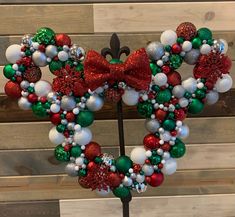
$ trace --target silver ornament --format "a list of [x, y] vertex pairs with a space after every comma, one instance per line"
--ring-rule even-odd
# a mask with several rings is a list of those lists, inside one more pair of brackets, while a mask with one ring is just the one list
[[159, 130], [160, 125], [158, 121], [154, 119], [147, 119], [145, 122], [145, 127], [149, 132], [153, 133], [157, 132], [158, 128]]
[[76, 164], [72, 163], [70, 163], [66, 165], [65, 170], [66, 174], [67, 174], [72, 177], [74, 177], [78, 176], [78, 173], [75, 168], [76, 166]]
[[54, 58], [57, 54], [58, 53], [57, 48], [56, 46], [52, 45], [48, 45], [45, 50], [46, 57], [47, 56], [51, 58]]
[[30, 34], [27, 34], [23, 36], [22, 39], [22, 44], [27, 47], [30, 47], [32, 43], [32, 38], [34, 37]]
[[172, 91], [173, 95], [178, 98], [180, 98], [184, 96], [185, 92], [185, 90], [182, 85], [178, 85], [174, 86], [174, 87]]
[[143, 172], [144, 170], [145, 176], [150, 176], [154, 173], [154, 169], [153, 166], [146, 164], [144, 164], [142, 168]]
[[146, 51], [148, 55], [151, 60], [158, 60], [163, 56], [165, 52], [164, 53], [164, 48], [163, 44], [162, 44], [159, 42], [152, 42], [148, 44], [146, 48]]
[[105, 165], [110, 166], [113, 164], [114, 157], [113, 156], [106, 153], [105, 152], [102, 156], [102, 160]]
[[212, 45], [213, 50], [224, 54], [226, 53], [228, 49], [228, 45], [226, 41], [227, 40], [221, 39], [217, 40], [214, 40], [213, 43], [213, 47]]
[[56, 101], [57, 97], [57, 94], [54, 92], [49, 92], [47, 96], [47, 100], [51, 102], [52, 102]]
[[197, 49], [193, 49], [191, 50], [185, 54], [184, 59], [184, 60], [187, 64], [192, 65], [196, 64], [197, 61], [200, 55], [200, 51]]
[[88, 109], [92, 111], [96, 111], [100, 110], [103, 106], [104, 102], [103, 99], [96, 94], [92, 95], [91, 95], [86, 102], [86, 105]]
[[71, 111], [74, 107], [75, 109], [76, 103], [74, 99], [74, 97], [70, 96], [63, 96], [61, 100], [61, 108], [66, 111]]
[[73, 44], [71, 48], [70, 49], [70, 56], [73, 60], [78, 61], [82, 61], [85, 57], [85, 52], [83, 48], [78, 46], [77, 44]]
[[126, 176], [125, 176], [123, 180], [122, 181], [123, 185], [127, 186], [131, 186], [133, 182], [132, 179]]
[[42, 67], [47, 65], [47, 58], [45, 54], [39, 51], [35, 51], [32, 56], [32, 59], [36, 66]]

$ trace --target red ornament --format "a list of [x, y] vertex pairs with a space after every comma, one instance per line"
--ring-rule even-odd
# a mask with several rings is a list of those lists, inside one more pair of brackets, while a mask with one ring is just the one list
[[19, 84], [11, 81], [8, 81], [5, 85], [4, 89], [6, 94], [10, 97], [15, 98], [19, 98], [21, 97], [21, 93], [22, 89], [21, 89]]
[[121, 181], [121, 180], [120, 176], [116, 173], [110, 173], [108, 176], [109, 183], [111, 187], [118, 187], [120, 185]]
[[149, 134], [145, 136], [143, 142], [145, 148], [148, 149], [153, 150], [159, 148], [160, 146], [159, 142], [160, 140], [158, 137], [153, 134]]
[[172, 72], [167, 75], [168, 81], [167, 81], [170, 85], [175, 86], [181, 84], [181, 76], [177, 71], [173, 71], [175, 72]]
[[161, 185], [163, 183], [164, 179], [164, 175], [161, 173], [153, 173], [150, 177], [151, 179], [149, 183], [149, 185], [153, 186], [151, 187], [156, 187]]
[[84, 147], [86, 147], [84, 153], [86, 158], [90, 160], [92, 160], [96, 157], [101, 155], [101, 148], [99, 144], [95, 142], [91, 142]]
[[31, 83], [35, 83], [41, 79], [42, 74], [40, 68], [36, 66], [30, 66], [32, 67], [27, 68], [23, 74], [23, 78], [26, 80]]
[[68, 112], [66, 115], [66, 118], [68, 122], [70, 122], [74, 121], [75, 117], [75, 116], [72, 112]]
[[30, 103], [34, 103], [38, 101], [38, 96], [35, 94], [29, 94], [28, 96], [28, 100]]
[[45, 45], [41, 44], [40, 46], [39, 44], [38, 50], [44, 53], [45, 51]]
[[177, 36], [180, 37], [184, 38], [184, 39], [189, 41], [197, 35], [197, 30], [194, 24], [193, 24], [189, 22], [184, 22], [182, 23], [177, 27], [176, 32]]
[[23, 79], [22, 80], [22, 76], [16, 76], [16, 82], [20, 84], [21, 83]]
[[161, 146], [161, 149], [164, 151], [169, 151], [171, 148], [170, 144], [166, 142]]
[[133, 168], [134, 173], [139, 173], [141, 169], [141, 166], [139, 164], [135, 164], [134, 163]]
[[177, 131], [176, 130], [172, 130], [174, 131], [171, 131], [171, 135], [175, 137], [177, 135]]
[[179, 54], [182, 50], [181, 46], [178, 44], [176, 43], [172, 45], [172, 53], [177, 54]]
[[164, 120], [167, 114], [167, 112], [161, 109], [159, 109], [155, 111], [155, 115], [157, 119], [161, 122]]
[[182, 109], [178, 109], [180, 110], [176, 110], [174, 111], [176, 120], [181, 120], [182, 121], [186, 118], [186, 114], [184, 110]]
[[114, 102], [116, 103], [120, 101], [122, 96], [122, 95], [118, 90], [111, 88], [106, 90], [105, 90], [104, 94], [106, 101], [110, 102]]
[[167, 74], [171, 71], [171, 68], [167, 65], [163, 65], [162, 68], [161, 68], [164, 73]]
[[65, 130], [64, 133], [63, 133], [66, 138], [69, 138], [70, 135], [68, 130]]
[[43, 97], [40, 97], [40, 102], [44, 103], [43, 104], [47, 102], [47, 98], [45, 96], [41, 96]]
[[64, 146], [64, 151], [68, 152], [72, 147], [73, 146], [68, 144]]
[[71, 39], [68, 35], [64, 34], [56, 34], [55, 39], [56, 45], [59, 46], [67, 45], [70, 46], [71, 44]]
[[212, 90], [214, 86], [214, 84], [212, 82], [206, 81], [205, 86], [206, 86], [208, 90]]
[[55, 125], [57, 125], [61, 123], [61, 118], [59, 113], [55, 113], [57, 114], [52, 114], [50, 118], [50, 121]]
[[163, 164], [161, 163], [159, 163], [158, 166], [159, 169], [162, 169], [163, 168]]
[[89, 170], [93, 170], [97, 168], [97, 164], [94, 162], [92, 161], [88, 163], [87, 168]]

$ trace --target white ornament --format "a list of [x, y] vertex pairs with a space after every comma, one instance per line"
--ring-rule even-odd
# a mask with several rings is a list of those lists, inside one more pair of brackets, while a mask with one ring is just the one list
[[77, 157], [75, 161], [76, 165], [81, 166], [82, 166], [84, 162], [84, 158], [82, 157], [78, 157], [78, 159]]
[[86, 128], [82, 128], [80, 131], [76, 132], [75, 132], [74, 136], [74, 140], [77, 144], [81, 146], [86, 145], [90, 142], [92, 138], [92, 134], [90, 130], [91, 129]]
[[171, 175], [176, 172], [177, 167], [177, 163], [175, 159], [174, 158], [170, 158], [166, 160], [165, 161], [164, 165], [162, 169], [163, 170], [161, 170], [163, 174], [167, 175]]
[[20, 87], [23, 89], [27, 89], [30, 85], [28, 81], [24, 80], [20, 83]]
[[220, 93], [222, 93], [226, 92], [232, 88], [233, 82], [232, 77], [228, 74], [222, 74], [222, 78], [219, 78], [216, 83], [215, 86], [216, 90]]
[[186, 52], [190, 51], [192, 48], [192, 43], [189, 41], [184, 41], [182, 45], [182, 50]]
[[211, 46], [207, 44], [203, 44], [200, 48], [200, 53], [203, 54], [208, 54], [211, 50]]
[[18, 101], [18, 105], [21, 109], [25, 110], [29, 110], [30, 109], [32, 104], [29, 102], [27, 98], [23, 97], [21, 97]]
[[209, 91], [206, 95], [206, 103], [210, 105], [214, 104], [218, 101], [219, 97], [219, 95], [217, 91]]
[[178, 133], [178, 137], [179, 137], [183, 139], [187, 138], [189, 135], [189, 127], [185, 124], [184, 124], [179, 128]]
[[55, 92], [49, 92], [47, 95], [47, 97], [48, 101], [52, 101], [51, 102], [56, 100], [57, 98], [57, 96]]
[[185, 90], [182, 85], [178, 85], [174, 86], [174, 87], [172, 91], [173, 95], [178, 98], [180, 98], [184, 96], [185, 92]]
[[63, 61], [67, 61], [69, 57], [68, 53], [64, 51], [60, 51], [58, 54], [58, 58], [59, 60], [65, 62]]
[[5, 53], [6, 57], [6, 58], [8, 61], [8, 62], [12, 63], [16, 63], [17, 61], [21, 59], [22, 55], [21, 54], [21, 46], [16, 44], [12, 44], [14, 45], [11, 45], [7, 48]]
[[35, 93], [37, 96], [41, 97], [43, 96], [47, 96], [48, 93], [51, 92], [52, 88], [50, 83], [46, 81], [41, 80], [41, 81], [36, 82], [34, 87]]
[[48, 45], [45, 50], [45, 54], [50, 58], [54, 58], [57, 54], [58, 52], [57, 51], [57, 47], [53, 45]]
[[74, 99], [74, 97], [70, 96], [66, 96], [66, 95], [62, 97], [61, 102], [61, 108], [66, 111], [70, 111], [74, 109], [76, 105], [76, 103]]
[[163, 73], [158, 73], [154, 76], [154, 80], [153, 78], [155, 84], [159, 86], [163, 86], [167, 84], [167, 76]]
[[143, 172], [144, 172], [145, 176], [150, 176], [154, 173], [154, 169], [152, 165], [144, 164], [142, 168]]
[[188, 106], [189, 102], [189, 100], [184, 97], [183, 97], [179, 99], [179, 103], [180, 107], [184, 107], [183, 108]]
[[96, 94], [93, 95], [92, 94], [86, 102], [86, 105], [89, 110], [92, 111], [96, 111], [100, 110], [103, 106], [104, 102], [102, 98]]
[[36, 66], [42, 67], [47, 65], [47, 58], [45, 54], [45, 53], [39, 51], [35, 51], [32, 55], [32, 59]]
[[160, 123], [155, 119], [147, 119], [145, 122], [145, 127], [149, 132], [153, 133], [157, 132], [160, 126]]
[[57, 104], [52, 104], [50, 107], [50, 111], [53, 113], [58, 113], [60, 110], [60, 106]]
[[131, 152], [130, 157], [133, 162], [137, 164], [144, 164], [146, 159], [147, 159], [146, 156], [146, 150], [142, 147], [138, 147], [134, 148]]
[[143, 175], [137, 174], [136, 179], [137, 182], [139, 183], [143, 183], [145, 179], [145, 176]]
[[65, 139], [64, 135], [63, 134], [58, 132], [56, 128], [57, 127], [54, 127], [50, 130], [49, 135], [49, 140], [54, 144], [58, 145], [63, 143]]
[[131, 186], [133, 182], [132, 179], [126, 176], [125, 176], [123, 180], [122, 181], [123, 185], [126, 186]]
[[182, 84], [183, 88], [187, 90], [188, 92], [192, 93], [196, 91], [197, 87], [197, 83], [196, 79], [195, 79], [191, 77], [187, 79], [182, 82]]
[[168, 30], [164, 31], [161, 35], [160, 40], [162, 44], [167, 45], [174, 45], [172, 44], [176, 43], [177, 37], [177, 35], [175, 31], [171, 30]]
[[133, 89], [126, 89], [123, 95], [122, 96], [122, 100], [125, 104], [129, 106], [133, 106], [137, 104], [138, 102], [139, 96], [139, 92], [138, 92]]
[[171, 139], [171, 135], [169, 131], [166, 131], [162, 134], [160, 134], [160, 139], [164, 141], [169, 141]]

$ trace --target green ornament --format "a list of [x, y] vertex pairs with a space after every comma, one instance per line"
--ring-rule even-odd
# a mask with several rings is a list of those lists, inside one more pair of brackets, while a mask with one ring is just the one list
[[55, 71], [59, 70], [63, 67], [63, 63], [60, 61], [51, 61], [49, 65], [49, 70], [53, 73]]
[[117, 158], [115, 163], [116, 165], [117, 170], [120, 172], [124, 173], [124, 174], [132, 167], [133, 163], [129, 157], [124, 155], [122, 156], [121, 156]]
[[34, 87], [29, 86], [27, 89], [29, 93], [33, 93], [34, 91]]
[[18, 68], [18, 69], [20, 72], [24, 72], [26, 69], [27, 68], [23, 65], [20, 65]]
[[184, 38], [180, 37], [178, 38], [177, 39], [177, 43], [182, 44], [184, 42]]
[[5, 66], [3, 70], [4, 76], [9, 79], [15, 75], [15, 70], [12, 68], [12, 64], [9, 64], [5, 65]]
[[85, 169], [80, 169], [78, 172], [78, 176], [81, 177], [87, 176], [86, 175], [87, 173]]
[[150, 118], [152, 114], [153, 110], [153, 107], [151, 103], [149, 102], [140, 102], [139, 104], [138, 102], [137, 109], [138, 113], [143, 116], [146, 117]]
[[45, 109], [50, 109], [51, 103], [47, 101], [47, 102], [44, 103], [43, 106]]
[[188, 110], [190, 113], [195, 114], [199, 113], [203, 110], [204, 106], [204, 104], [199, 100], [195, 98], [193, 99], [192, 100], [192, 101], [189, 105]]
[[165, 90], [161, 90], [160, 93], [159, 91], [156, 97], [156, 100], [157, 102], [162, 104], [170, 101], [171, 99], [171, 94], [170, 90], [166, 89]]
[[69, 161], [70, 159], [70, 153], [65, 151], [63, 146], [61, 145], [59, 145], [55, 148], [54, 153], [54, 154], [57, 160], [59, 161], [66, 162], [64, 161]]
[[157, 85], [153, 85], [151, 88], [153, 91], [158, 92], [160, 91], [160, 87]]
[[162, 70], [153, 62], [152, 63], [151, 61], [150, 66], [152, 72], [152, 76], [153, 74], [154, 76], [159, 72]]
[[192, 94], [188, 92], [185, 92], [184, 97], [188, 99], [191, 98]]
[[71, 152], [70, 153], [72, 157], [79, 157], [81, 155], [82, 151], [80, 146], [74, 146], [71, 148]]
[[175, 116], [174, 112], [169, 112], [168, 117], [168, 119], [174, 119], [175, 117]]
[[201, 89], [197, 89], [195, 92], [195, 94], [198, 99], [202, 99], [206, 97], [206, 95], [205, 91], [204, 91]]
[[61, 124], [59, 124], [59, 126], [58, 124], [56, 128], [58, 132], [63, 133], [64, 132], [66, 128], [65, 125]]
[[174, 55], [171, 55], [169, 61], [170, 59], [170, 66], [175, 69], [179, 68], [181, 65], [183, 60], [181, 56], [176, 54], [172, 54]]
[[163, 123], [163, 128], [166, 130], [170, 131], [174, 130], [176, 125], [175, 123], [176, 122], [170, 119], [166, 119]]
[[202, 42], [200, 38], [195, 38], [192, 40], [192, 44], [193, 48], [197, 49], [198, 48], [202, 45]]
[[43, 117], [47, 116], [47, 110], [44, 108], [42, 103], [41, 102], [37, 102], [37, 103], [32, 105], [32, 109], [33, 113], [37, 115], [38, 116]]
[[158, 155], [154, 155], [149, 158], [149, 159], [152, 165], [156, 165], [162, 162], [160, 161], [162, 160], [160, 156]]
[[76, 119], [76, 123], [77, 123], [83, 127], [86, 127], [92, 124], [94, 120], [94, 116], [93, 112], [92, 112], [88, 110], [84, 111], [79, 112], [79, 113]]
[[83, 71], [84, 67], [83, 68], [83, 64], [79, 63], [78, 64], [76, 67], [76, 71]]
[[176, 139], [175, 144], [171, 149], [170, 152], [171, 157], [175, 158], [179, 158], [183, 156], [185, 154], [186, 150], [185, 145], [180, 139]]
[[207, 42], [208, 45], [212, 46], [213, 45], [213, 41], [215, 40], [211, 39], [208, 39]]
[[122, 187], [118, 187], [113, 190], [113, 194], [117, 197], [121, 198], [125, 198], [125, 197], [129, 196], [130, 192], [129, 188], [124, 186]]
[[100, 157], [95, 157], [94, 162], [98, 164], [102, 163], [102, 158]]
[[52, 29], [45, 27], [38, 29], [34, 37], [33, 36], [33, 41], [40, 43], [38, 44], [43, 44], [47, 45], [50, 44], [54, 44], [54, 39], [55, 33]]
[[31, 52], [28, 48], [25, 52], [25, 56], [31, 56]]
[[170, 52], [171, 50], [171, 46], [169, 45], [167, 45], [164, 47], [165, 51]]
[[212, 39], [212, 33], [210, 29], [206, 28], [201, 28], [196, 32], [198, 33], [198, 37], [203, 41], [203, 40], [207, 40]]

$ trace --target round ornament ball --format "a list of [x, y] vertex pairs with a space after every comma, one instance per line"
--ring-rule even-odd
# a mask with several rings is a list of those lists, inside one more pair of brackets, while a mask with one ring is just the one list
[[140, 174], [137, 174], [136, 179], [137, 182], [139, 183], [143, 183], [145, 180], [145, 176]]
[[90, 126], [93, 122], [94, 120], [94, 116], [93, 112], [92, 112], [88, 110], [83, 110], [85, 111], [80, 111], [78, 115], [77, 114], [76, 123], [77, 123], [82, 127], [86, 127]]
[[50, 117], [50, 122], [51, 120], [52, 124], [57, 125], [61, 123], [61, 118], [59, 113], [55, 113], [57, 114], [52, 114]]
[[190, 93], [194, 93], [196, 91], [197, 87], [197, 83], [196, 79], [195, 79], [191, 77], [187, 79], [182, 82], [182, 87]]
[[96, 189], [95, 193], [96, 191], [96, 195], [97, 194], [100, 196], [104, 197], [108, 195], [110, 192], [110, 188], [106, 188], [108, 189]]
[[203, 110], [204, 106], [204, 104], [199, 100], [195, 98], [193, 99], [192, 100], [189, 105], [188, 110], [190, 113], [195, 114], [199, 113]]
[[32, 67], [27, 68], [23, 74], [24, 81], [25, 80], [26, 80], [31, 83], [35, 83], [41, 79], [42, 73], [40, 68], [36, 66], [32, 66]]
[[222, 54], [226, 54], [228, 50], [228, 45], [227, 41], [223, 39], [219, 39], [219, 50]]
[[153, 187], [155, 187], [159, 186], [163, 183], [164, 179], [164, 175], [160, 172], [158, 173], [154, 173], [150, 176], [150, 180], [149, 185]]
[[67, 61], [69, 57], [68, 53], [65, 51], [60, 51], [58, 54], [58, 59], [63, 62]]
[[86, 104], [87, 108], [91, 111], [96, 111], [100, 110], [103, 106], [104, 102], [102, 98], [96, 94], [92, 95], [91, 95], [86, 102]]
[[131, 186], [133, 182], [132, 179], [126, 176], [125, 176], [123, 180], [122, 179], [122, 184], [125, 186]]
[[70, 56], [73, 60], [78, 61], [82, 61], [85, 57], [85, 53], [84, 49], [80, 47], [76, 44], [73, 44], [70, 49]]
[[170, 119], [166, 119], [163, 123], [162, 125], [165, 130], [171, 131], [175, 129], [176, 125], [174, 120]]
[[12, 63], [16, 63], [17, 61], [21, 59], [22, 55], [21, 54], [21, 46], [17, 44], [12, 44], [14, 45], [10, 45], [6, 50], [5, 54], [6, 58], [8, 61], [8, 62]]
[[51, 104], [50, 109], [51, 112], [54, 113], [58, 113], [60, 110], [60, 105], [56, 104]]
[[54, 144], [58, 145], [63, 143], [65, 139], [64, 135], [63, 134], [58, 132], [56, 128], [57, 127], [54, 127], [50, 130], [49, 135], [49, 140]]
[[70, 163], [66, 165], [65, 170], [66, 174], [67, 174], [72, 177], [74, 177], [78, 176], [78, 173], [76, 169], [74, 168], [76, 168], [76, 164], [72, 163]]
[[74, 99], [74, 97], [70, 96], [66, 96], [66, 95], [62, 97], [61, 102], [61, 108], [66, 111], [70, 111], [74, 109], [76, 105], [76, 103]]
[[129, 157], [124, 155], [122, 156], [120, 156], [116, 159], [115, 164], [118, 171], [124, 174], [129, 171], [130, 168], [132, 167], [133, 163]]
[[185, 154], [186, 150], [185, 145], [180, 139], [176, 139], [175, 144], [171, 149], [170, 152], [171, 157], [175, 158], [179, 158], [183, 156]]
[[101, 148], [99, 144], [95, 142], [91, 142], [87, 144], [84, 152], [86, 158], [90, 160], [94, 160], [95, 158], [96, 157], [101, 155]]
[[182, 23], [177, 27], [176, 32], [178, 37], [182, 37], [184, 39], [189, 41], [197, 35], [197, 29], [196, 29], [195, 25], [190, 22], [184, 22]]
[[219, 95], [217, 91], [209, 91], [206, 95], [206, 103], [209, 105], [215, 104], [219, 99]]
[[145, 176], [150, 176], [154, 173], [154, 169], [152, 165], [144, 164], [142, 168], [143, 172], [144, 172]]
[[152, 42], [147, 45], [146, 50], [146, 51], [148, 55], [149, 59], [153, 60], [157, 60], [162, 59], [160, 58], [164, 55], [165, 51], [164, 53], [164, 48], [163, 44], [160, 43], [160, 42], [154, 41], [156, 42]]
[[178, 85], [174, 86], [174, 87], [172, 91], [173, 95], [178, 98], [182, 98], [184, 96], [185, 92], [185, 90], [182, 85]]
[[123, 198], [127, 197], [130, 193], [130, 192], [129, 188], [128, 188], [124, 186], [122, 187], [118, 187], [113, 190], [113, 193], [116, 197]]
[[71, 38], [66, 34], [60, 33], [62, 34], [56, 34], [55, 37], [55, 41], [57, 46], [59, 46], [63, 47], [65, 45], [70, 46], [71, 44]]
[[176, 71], [172, 72], [167, 75], [168, 80], [168, 84], [172, 85], [173, 86], [179, 85], [181, 82], [181, 75]]
[[12, 68], [12, 64], [8, 64], [4, 66], [3, 72], [5, 77], [9, 79], [13, 77], [15, 75], [16, 71]]
[[82, 150], [80, 146], [74, 146], [72, 147], [70, 152], [71, 156], [76, 158], [80, 156], [82, 152]]
[[159, 91], [156, 97], [156, 101], [161, 104], [168, 102], [171, 100], [171, 95], [172, 97], [170, 90], [168, 89], [163, 90]]
[[86, 128], [82, 128], [82, 129], [74, 134], [74, 140], [77, 144], [81, 146], [86, 145], [92, 140], [92, 134], [90, 130], [91, 129]]
[[203, 41], [203, 40], [207, 40], [212, 39], [212, 33], [210, 29], [206, 28], [200, 28], [197, 32], [199, 38]]
[[200, 53], [205, 55], [211, 52], [211, 46], [207, 44], [203, 44], [200, 48]]
[[177, 168], [177, 163], [175, 159], [171, 158], [170, 158], [166, 160], [164, 165], [161, 171], [162, 171], [163, 174], [167, 175], [171, 175], [176, 172]]
[[36, 95], [40, 97], [45, 96], [47, 96], [48, 93], [51, 92], [52, 88], [50, 83], [46, 81], [41, 80], [37, 82], [36, 82], [34, 87], [35, 93]]
[[182, 50], [186, 52], [189, 52], [192, 48], [192, 43], [189, 41], [184, 41], [182, 45]]
[[118, 187], [119, 186], [121, 182], [121, 178], [120, 178], [119, 174], [111, 172], [108, 176], [108, 180], [110, 184], [111, 187]]
[[29, 110], [30, 109], [32, 104], [29, 102], [27, 98], [23, 97], [21, 97], [18, 101], [18, 106], [23, 110]]
[[155, 84], [159, 86], [163, 86], [167, 84], [167, 78], [166, 74], [162, 73], [158, 73], [154, 76], [153, 80]]
[[152, 103], [148, 102], [140, 102], [142, 103], [138, 103], [137, 108], [138, 113], [143, 116], [149, 118], [151, 117], [153, 110], [153, 108]]
[[178, 133], [178, 137], [179, 137], [183, 139], [187, 138], [189, 135], [189, 127], [185, 124], [183, 124], [179, 129]]
[[21, 96], [21, 90], [22, 92], [20, 85], [17, 83], [10, 81], [8, 81], [5, 85], [4, 89], [6, 94], [10, 97], [13, 98], [20, 98]]
[[187, 98], [183, 97], [179, 99], [179, 103], [180, 107], [184, 108], [188, 106], [189, 102], [189, 100]]
[[58, 50], [57, 52], [57, 47], [53, 45], [48, 45], [45, 50], [45, 52], [46, 56], [52, 59], [53, 58], [56, 56], [57, 56]]
[[187, 64], [192, 65], [196, 64], [196, 62], [197, 62], [200, 55], [200, 50], [198, 49], [194, 49], [190, 50], [188, 53], [187, 51], [184, 57], [184, 60]]
[[134, 148], [131, 152], [130, 157], [133, 162], [137, 164], [141, 164], [141, 165], [145, 163], [145, 161], [147, 158], [145, 152], [146, 154], [146, 150], [142, 147], [138, 147]]
[[159, 143], [160, 139], [156, 136], [153, 134], [149, 134], [145, 136], [143, 140], [144, 147], [147, 149], [154, 150], [158, 148], [159, 148], [160, 144]]
[[63, 146], [61, 145], [59, 145], [55, 148], [54, 153], [54, 154], [57, 160], [60, 161], [65, 162], [70, 160], [70, 153], [65, 151]]
[[38, 29], [33, 39], [33, 41], [40, 43], [38, 44], [43, 44], [47, 45], [51, 43], [54, 43], [54, 38], [55, 34], [53, 30], [47, 27], [43, 27], [39, 29]]
[[151, 133], [153, 133], [157, 132], [160, 126], [160, 123], [155, 119], [147, 119], [145, 122], [145, 128]]
[[222, 93], [226, 92], [232, 88], [233, 82], [233, 81], [230, 75], [228, 74], [222, 74], [222, 78], [218, 78], [218, 79], [215, 85], [216, 90], [220, 93]]
[[122, 100], [125, 104], [129, 106], [133, 106], [137, 104], [138, 102], [139, 96], [139, 92], [138, 92], [133, 89], [127, 89], [124, 92], [123, 96], [122, 94]]
[[45, 53], [39, 51], [35, 51], [32, 55], [32, 59], [35, 65], [41, 67], [43, 67], [47, 65], [47, 58], [45, 54]]
[[172, 45], [176, 43], [177, 39], [177, 35], [175, 31], [171, 30], [168, 30], [164, 31], [161, 35], [160, 40], [163, 45]]

